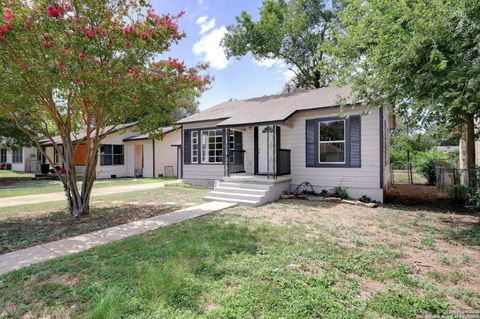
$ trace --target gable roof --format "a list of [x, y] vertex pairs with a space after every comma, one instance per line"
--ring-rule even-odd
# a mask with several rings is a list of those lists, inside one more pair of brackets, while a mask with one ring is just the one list
[[345, 86], [341, 87], [326, 87], [307, 91], [259, 97], [245, 100], [231, 101], [225, 102], [185, 118], [177, 122], [179, 124], [216, 120], [223, 120], [216, 126], [230, 126], [265, 123], [282, 122], [298, 111], [321, 108], [336, 107], [341, 105], [340, 99], [344, 99], [342, 103], [349, 104], [353, 103], [350, 97], [351, 90], [351, 86]]
[[[133, 141], [144, 140], [149, 140], [153, 139], [149, 137], [149, 134], [139, 134], [137, 135], [133, 135], [124, 139], [123, 138], [123, 142]], [[160, 128], [160, 129], [163, 134], [167, 134], [173, 131], [175, 131], [175, 128], [170, 126], [166, 127], [164, 127]]]
[[[117, 125], [113, 130], [111, 129], [115, 126], [107, 126], [102, 129], [99, 135], [103, 135], [108, 132], [108, 134], [112, 134], [117, 132], [123, 129], [126, 129], [131, 127], [135, 125], [135, 123], [125, 123], [127, 124], [123, 124]], [[53, 142], [49, 139], [44, 139], [39, 142], [43, 146], [51, 146], [54, 144], [58, 145], [62, 145], [62, 140], [60, 136], [55, 136], [52, 138]], [[74, 133], [71, 134], [71, 138], [72, 142], [76, 142], [81, 141], [86, 138], [87, 134], [87, 129], [84, 129], [80, 131], [74, 134]], [[91, 137], [95, 137], [95, 131], [91, 132]]]

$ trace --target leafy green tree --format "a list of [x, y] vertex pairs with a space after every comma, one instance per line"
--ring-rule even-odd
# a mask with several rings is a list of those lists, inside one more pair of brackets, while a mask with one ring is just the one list
[[394, 106], [397, 112], [408, 116], [415, 121], [426, 123], [433, 122], [440, 123], [452, 129], [462, 125], [467, 132], [468, 166], [475, 167], [475, 122], [479, 117], [480, 87], [480, 71], [478, 41], [480, 30], [480, 2], [476, 0], [413, 0], [409, 1], [371, 0], [345, 0], [345, 8], [339, 14], [342, 28], [340, 32], [335, 55], [342, 65], [344, 81], [352, 82], [356, 98], [377, 106], [387, 105]]
[[306, 89], [319, 88], [328, 85], [335, 76], [335, 63], [327, 53], [327, 48], [332, 40], [332, 29], [335, 19], [334, 11], [331, 7], [327, 8], [326, 1], [322, 0], [264, 0], [259, 10], [259, 20], [255, 21], [249, 13], [244, 11], [236, 19], [236, 23], [227, 27], [228, 32], [222, 42], [228, 57], [242, 57], [251, 53], [256, 60], [275, 59], [287, 63], [295, 75], [293, 80], [294, 87]]
[[0, 136], [0, 144], [5, 146], [9, 148], [27, 146], [32, 146], [32, 140], [10, 120], [5, 118], [0, 115], [0, 129], [1, 127]]
[[[173, 122], [171, 115], [179, 98], [188, 95], [198, 96], [210, 80], [199, 73], [205, 66], [189, 68], [182, 62], [172, 58], [161, 60], [160, 56], [185, 36], [179, 29], [177, 21], [183, 13], [173, 16], [169, 14], [157, 15], [145, 0], [77, 0], [53, 2], [49, 0], [32, 1], [1, 1], [0, 7], [0, 103], [4, 115], [12, 121], [40, 147], [40, 135], [52, 140], [51, 125], [60, 136], [64, 149], [55, 146], [64, 163], [66, 174], [61, 174], [55, 170], [64, 187], [72, 217], [78, 217], [89, 213], [90, 196], [94, 180], [100, 145], [103, 137], [129, 118], [138, 118], [137, 129], [146, 132], [152, 131], [160, 125]], [[77, 174], [73, 156], [77, 147], [73, 142], [76, 132], [86, 128], [86, 137], [80, 142], [86, 145], [86, 163], [84, 176], [80, 189], [77, 185]], [[53, 159], [44, 153], [46, 159], [53, 166]]]

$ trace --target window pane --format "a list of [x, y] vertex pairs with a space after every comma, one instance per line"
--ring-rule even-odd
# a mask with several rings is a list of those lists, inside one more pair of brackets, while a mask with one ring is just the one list
[[112, 156], [110, 155], [101, 155], [100, 158], [100, 164], [103, 166], [108, 166], [113, 164], [112, 161]]
[[320, 141], [343, 141], [344, 139], [344, 121], [331, 121], [329, 122], [321, 122], [320, 125]]
[[123, 151], [124, 147], [123, 145], [113, 145], [113, 154], [119, 155], [123, 155]]
[[112, 154], [112, 145], [101, 145], [101, 154]]
[[329, 163], [342, 163], [345, 161], [344, 154], [344, 144], [343, 142], [341, 143], [321, 143], [320, 146], [320, 162]]
[[202, 162], [213, 163], [222, 163], [223, 147], [223, 130], [205, 130], [201, 132], [202, 139], [201, 140], [202, 145], [201, 146], [201, 156]]
[[113, 164], [116, 165], [124, 165], [124, 156], [122, 155], [114, 155], [113, 158]]

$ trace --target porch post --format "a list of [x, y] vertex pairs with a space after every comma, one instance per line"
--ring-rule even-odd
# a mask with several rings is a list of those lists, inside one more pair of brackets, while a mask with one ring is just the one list
[[272, 167], [273, 171], [273, 178], [276, 179], [277, 177], [276, 157], [277, 152], [276, 145], [276, 138], [277, 140], [276, 131], [276, 125], [273, 125], [273, 133], [272, 150], [273, 154], [272, 155], [272, 159], [273, 163]]
[[270, 143], [269, 138], [270, 140], [269, 129], [270, 131], [270, 126], [269, 124], [266, 128], [267, 140], [266, 146], [267, 152], [267, 158], [266, 156], [267, 162], [267, 179], [271, 178], [270, 177], [270, 156], [269, 158], [270, 149], [269, 147]]
[[225, 148], [225, 152], [226, 170], [226, 176], [229, 177], [230, 177], [230, 147], [229, 149], [230, 141], [230, 132], [231, 134], [230, 128], [227, 128], [226, 131], [225, 144], [224, 142]]

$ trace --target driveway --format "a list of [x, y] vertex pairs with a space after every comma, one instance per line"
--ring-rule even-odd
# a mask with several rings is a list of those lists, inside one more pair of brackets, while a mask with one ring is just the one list
[[[8, 207], [21, 205], [32, 204], [55, 201], [62, 201], [66, 199], [66, 195], [62, 192], [57, 192], [59, 193], [55, 193], [32, 195], [18, 196], [12, 197], [0, 198], [0, 208], [4, 207]], [[105, 188], [93, 189], [92, 196], [106, 195], [139, 191], [146, 190], [150, 190], [164, 187], [167, 184], [173, 184], [180, 183], [182, 180], [176, 180], [174, 181], [165, 182], [157, 183], [151, 183], [132, 185], [128, 185], [111, 187]]]

